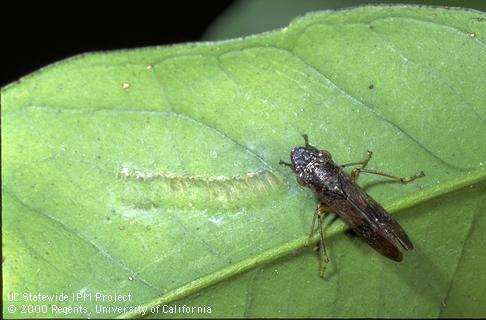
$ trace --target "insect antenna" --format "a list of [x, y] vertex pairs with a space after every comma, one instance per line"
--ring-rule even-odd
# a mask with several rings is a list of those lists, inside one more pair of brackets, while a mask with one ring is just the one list
[[307, 147], [311, 146], [309, 143], [308, 135], [306, 134], [302, 134], [302, 136], [304, 139], [305, 143], [305, 147]]

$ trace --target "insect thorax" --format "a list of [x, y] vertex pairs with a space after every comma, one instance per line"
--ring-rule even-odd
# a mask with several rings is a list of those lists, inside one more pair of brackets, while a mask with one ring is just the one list
[[338, 174], [339, 168], [331, 161], [325, 163], [318, 161], [312, 161], [303, 168], [299, 174], [300, 183], [303, 185], [312, 189], [315, 191], [329, 191], [334, 190], [339, 186], [338, 177], [337, 172]]

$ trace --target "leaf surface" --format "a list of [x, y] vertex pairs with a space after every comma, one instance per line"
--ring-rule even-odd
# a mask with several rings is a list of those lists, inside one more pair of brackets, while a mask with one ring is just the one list
[[[51, 305], [70, 306], [74, 301], [50, 303], [46, 316], [133, 316], [140, 313], [132, 307], [140, 304], [149, 307], [173, 302], [253, 267], [260, 268], [214, 289], [214, 297], [236, 295], [235, 301], [265, 299], [267, 290], [293, 296], [299, 308], [278, 309], [278, 295], [266, 306], [247, 306], [235, 315], [349, 316], [362, 314], [352, 309], [351, 301], [362, 301], [367, 315], [397, 315], [402, 311], [419, 316], [458, 314], [464, 285], [473, 281], [466, 275], [485, 259], [474, 255], [484, 223], [480, 191], [465, 192], [470, 184], [483, 189], [486, 150], [477, 144], [484, 140], [486, 56], [484, 48], [485, 15], [474, 11], [405, 7], [374, 6], [343, 11], [314, 13], [298, 19], [282, 30], [237, 40], [82, 55], [53, 65], [2, 89], [2, 141], [3, 269], [4, 301], [9, 293], [72, 294], [94, 298], [81, 304], [87, 309], [63, 315]], [[386, 183], [375, 177], [359, 177], [368, 192], [393, 212], [403, 210], [397, 218], [418, 245], [402, 265], [389, 262], [358, 241], [347, 241], [341, 221], [327, 222], [326, 233], [337, 243], [331, 255], [335, 275], [321, 287], [331, 286], [324, 297], [352, 297], [331, 309], [320, 308], [319, 298], [308, 303], [309, 294], [294, 293], [293, 282], [318, 281], [318, 261], [313, 254], [302, 250], [292, 259], [289, 254], [303, 247], [314, 207], [313, 195], [296, 184], [292, 173], [277, 162], [288, 157], [291, 148], [302, 143], [301, 133], [309, 133], [312, 144], [329, 150], [338, 163], [360, 160], [366, 149], [375, 152], [370, 167], [403, 176], [422, 169], [428, 176], [406, 186]], [[110, 305], [107, 301], [95, 301], [96, 294], [131, 293], [131, 300], [111, 305], [128, 307], [109, 314], [98, 312], [97, 305]], [[284, 256], [277, 264], [288, 271], [276, 280], [268, 270], [254, 281], [262, 265]], [[471, 205], [442, 204], [453, 190], [470, 200]], [[451, 297], [455, 309], [438, 310], [438, 297]], [[4, 303], [4, 315], [36, 318], [39, 314], [9, 314]], [[484, 295], [484, 282], [476, 284], [479, 302]], [[231, 312], [230, 303], [219, 309], [220, 317]], [[471, 312], [484, 316], [484, 308], [477, 303]], [[256, 285], [254, 289], [240, 293], [241, 286]], [[356, 287], [354, 282], [365, 274], [367, 280]], [[406, 296], [407, 307], [395, 305]], [[438, 213], [431, 205], [446, 208]], [[296, 273], [302, 264], [307, 272]], [[302, 292], [314, 286], [301, 286]]]

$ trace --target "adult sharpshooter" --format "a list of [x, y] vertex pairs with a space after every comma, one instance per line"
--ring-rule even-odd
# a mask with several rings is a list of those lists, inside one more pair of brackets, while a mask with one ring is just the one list
[[[421, 170], [412, 176], [402, 178], [381, 172], [364, 169], [373, 154], [368, 150], [366, 157], [361, 161], [339, 165], [333, 162], [331, 155], [328, 151], [319, 149], [309, 144], [307, 135], [303, 135], [306, 145], [292, 149], [290, 156], [292, 163], [278, 162], [289, 167], [294, 171], [298, 183], [313, 190], [319, 202], [315, 212], [309, 236], [309, 240], [316, 231], [315, 224], [317, 219], [320, 236], [320, 244], [319, 248], [322, 259], [320, 274], [323, 278], [325, 269], [329, 260], [325, 246], [322, 224], [322, 218], [326, 213], [334, 212], [358, 235], [366, 241], [372, 247], [383, 255], [395, 261], [400, 261], [404, 258], [397, 246], [397, 242], [407, 251], [413, 249], [413, 244], [401, 226], [387, 213], [385, 209], [356, 184], [356, 180], [360, 173], [376, 174], [390, 178], [403, 183], [407, 183], [425, 175]], [[350, 176], [344, 172], [342, 168], [359, 164], [362, 167], [353, 169]]]

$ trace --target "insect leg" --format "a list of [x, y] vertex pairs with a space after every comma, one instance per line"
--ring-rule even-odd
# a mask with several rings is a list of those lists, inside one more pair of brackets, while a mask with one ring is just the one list
[[316, 219], [318, 216], [317, 211], [316, 211], [313, 216], [313, 218], [310, 232], [307, 240], [306, 241], [304, 245], [307, 246], [308, 246], [310, 241], [316, 230], [315, 229], [315, 225]]
[[340, 165], [340, 167], [344, 168], [345, 167], [356, 165], [362, 165], [361, 168], [362, 169], [366, 166], [371, 158], [373, 152], [368, 150], [366, 153], [365, 157], [363, 160], [356, 162], [348, 163]]
[[321, 259], [322, 257], [322, 262], [320, 272], [320, 277], [323, 278], [329, 259], [326, 249], [324, 239], [324, 235], [322, 223], [322, 216], [318, 216], [318, 225], [320, 232], [320, 244], [319, 248]]
[[352, 180], [355, 181], [360, 173], [365, 173], [374, 174], [390, 178], [391, 179], [398, 181], [404, 184], [412, 181], [420, 177], [426, 176], [425, 175], [423, 171], [419, 171], [414, 175], [406, 177], [399, 177], [395, 176], [385, 173], [377, 171], [364, 169], [363, 169], [356, 168], [352, 170], [351, 175]]
[[331, 209], [323, 204], [322, 202], [318, 202], [313, 217], [313, 219], [310, 232], [307, 240], [305, 244], [307, 247], [312, 237], [316, 231], [315, 228], [315, 223], [318, 218], [322, 217], [326, 214], [332, 211], [331, 210]]

